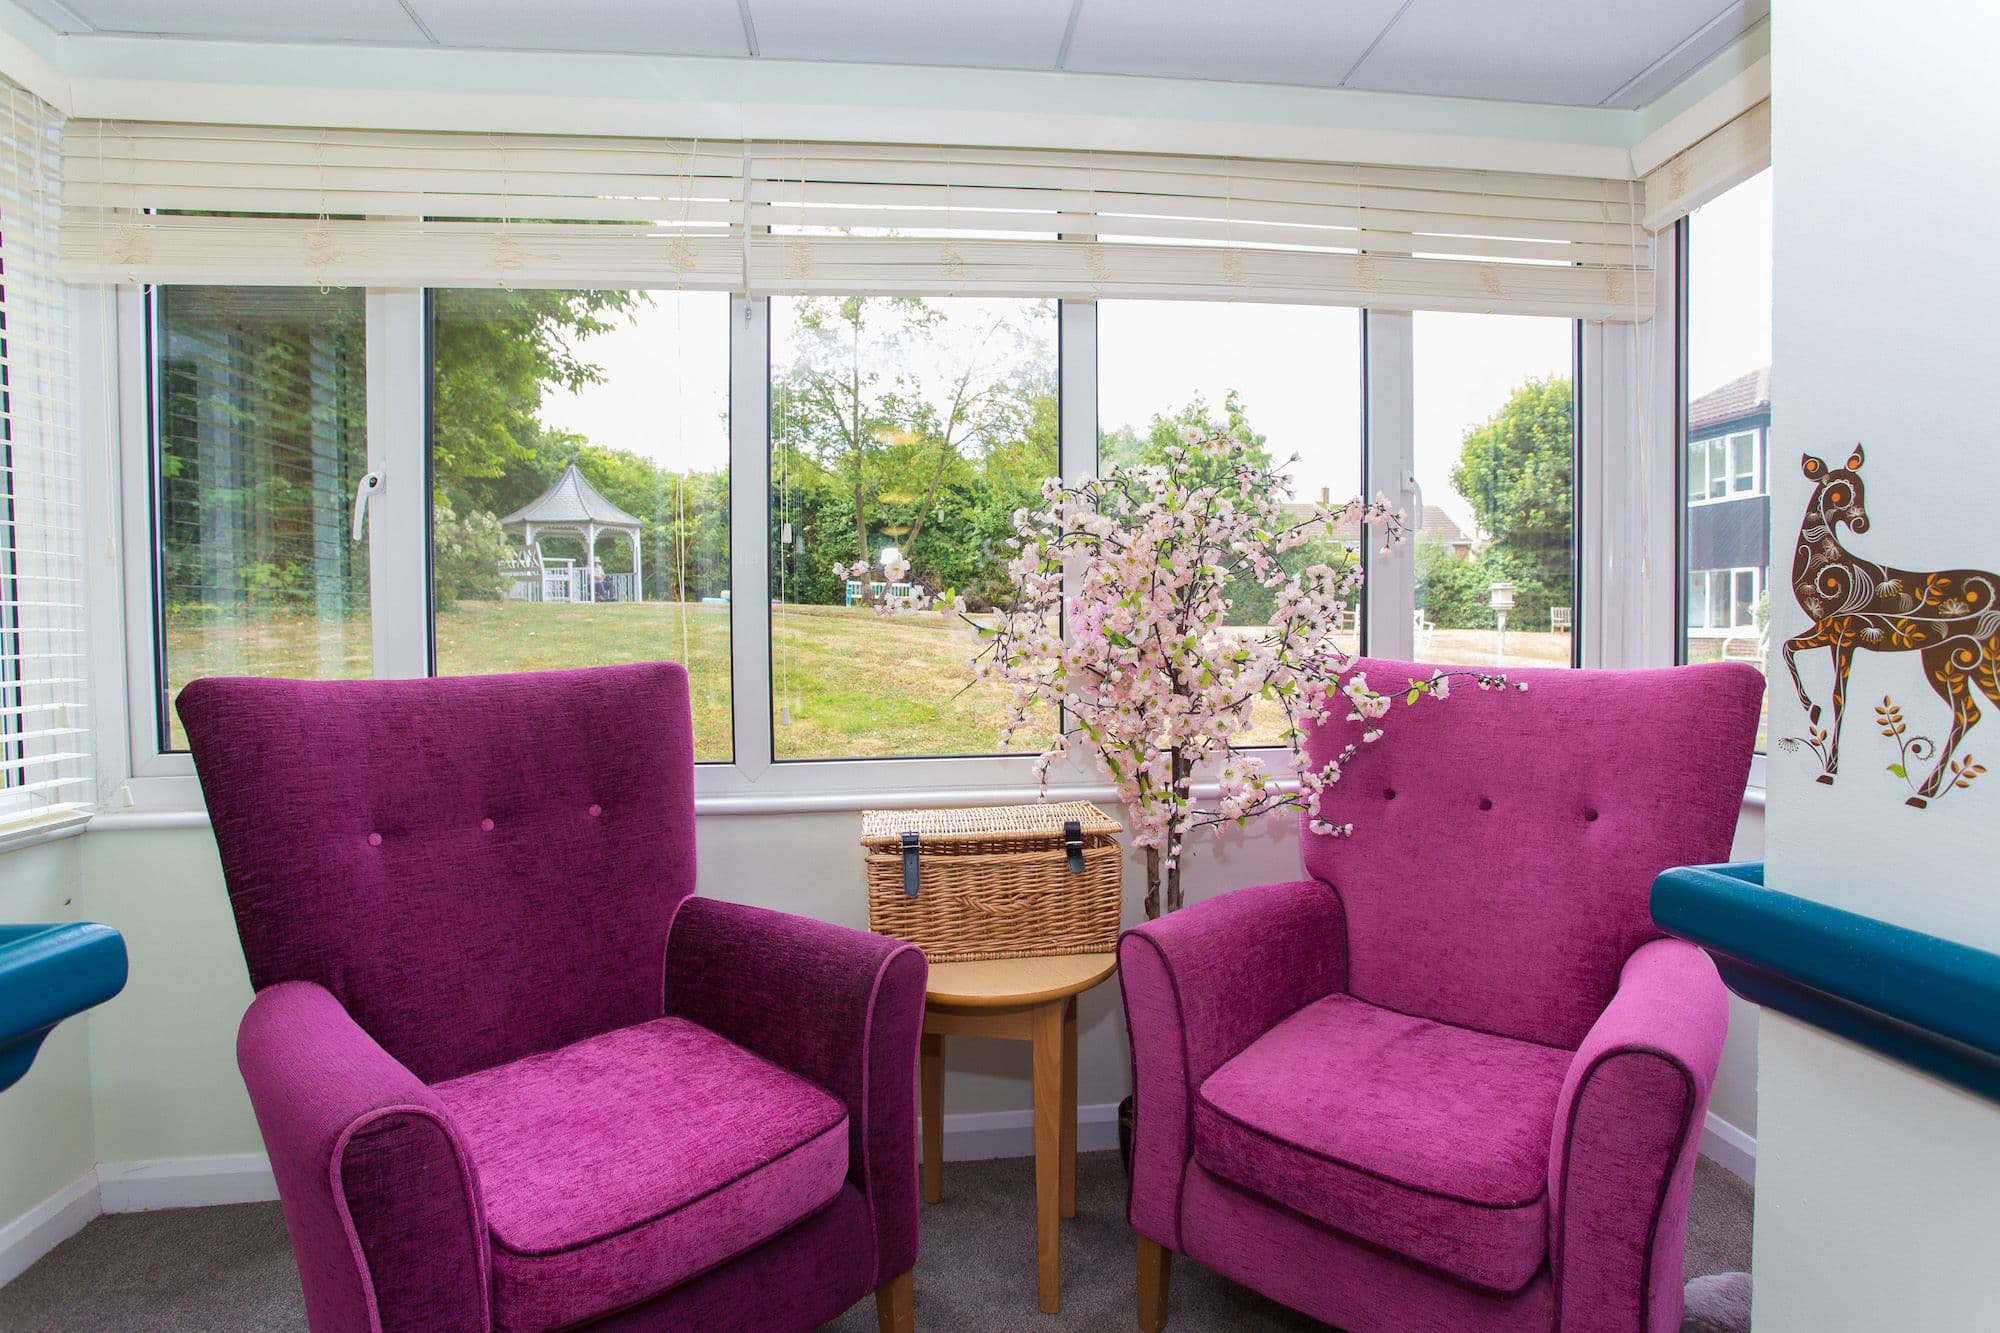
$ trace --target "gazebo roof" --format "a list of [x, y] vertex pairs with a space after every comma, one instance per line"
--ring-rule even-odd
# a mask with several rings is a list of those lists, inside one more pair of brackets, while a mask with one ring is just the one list
[[642, 526], [640, 521], [603, 497], [580, 472], [576, 462], [572, 460], [554, 484], [538, 498], [502, 519], [503, 527], [530, 524], [541, 526], [594, 524], [602, 528], [639, 530]]

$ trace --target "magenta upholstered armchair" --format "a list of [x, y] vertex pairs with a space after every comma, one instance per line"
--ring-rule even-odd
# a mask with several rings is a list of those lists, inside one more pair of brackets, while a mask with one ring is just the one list
[[[1686, 1214], [1701, 1131], [1727, 1025], [1726, 993], [1706, 955], [1657, 931], [1647, 913], [1652, 878], [1667, 866], [1727, 860], [1752, 752], [1762, 678], [1738, 664], [1633, 672], [1510, 671], [1527, 692], [1454, 689], [1448, 701], [1395, 707], [1382, 742], [1363, 748], [1329, 796], [1329, 821], [1355, 824], [1349, 839], [1302, 834], [1306, 880], [1233, 891], [1125, 933], [1119, 951], [1135, 1067], [1137, 1124], [1129, 1219], [1140, 1236], [1140, 1323], [1155, 1331], [1165, 1319], [1169, 1255], [1183, 1253], [1286, 1304], [1355, 1333], [1480, 1330], [1658, 1333], [1679, 1329]], [[1369, 681], [1387, 692], [1433, 667], [1369, 660]], [[1331, 721], [1311, 741], [1322, 762], [1354, 735], [1354, 723]]]
[[806, 1329], [830, 1319], [874, 1289], [889, 1321], [906, 1320], [918, 1236], [914, 1080], [927, 964], [917, 949], [845, 928], [691, 896], [696, 877], [688, 682], [680, 665], [658, 664], [524, 675], [407, 681], [199, 680], [180, 697], [256, 996], [239, 1030], [238, 1058], [272, 1162], [314, 1330], [546, 1329], [591, 1321], [632, 1329]]

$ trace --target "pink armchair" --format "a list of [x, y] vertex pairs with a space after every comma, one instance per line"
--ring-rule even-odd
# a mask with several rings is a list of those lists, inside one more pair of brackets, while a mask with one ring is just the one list
[[876, 1290], [885, 1327], [907, 1328], [917, 1239], [915, 1068], [927, 967], [916, 948], [836, 926], [696, 897], [689, 688], [681, 666], [655, 664], [527, 675], [408, 681], [199, 680], [179, 696], [256, 995], [238, 1032], [239, 1062], [270, 1156], [315, 1331], [597, 1328], [812, 1329]]
[[[1652, 878], [1667, 866], [1727, 860], [1752, 751], [1763, 679], [1741, 663], [1636, 672], [1509, 671], [1527, 692], [1455, 689], [1448, 701], [1394, 709], [1385, 739], [1358, 754], [1327, 801], [1330, 823], [1354, 822], [1349, 839], [1302, 834], [1306, 880], [1234, 891], [1126, 932], [1119, 953], [1135, 1069], [1136, 1127], [1129, 1218], [1139, 1237], [1140, 1325], [1154, 1333], [1165, 1323], [1170, 1255], [1180, 1252], [1281, 1302], [1355, 1333], [1474, 1330], [1658, 1333], [1679, 1329], [1686, 1214], [1705, 1111], [1727, 1027], [1727, 996], [1707, 955], [1656, 930], [1647, 911]], [[1381, 690], [1433, 672], [1431, 666], [1370, 660], [1361, 666]], [[1322, 763], [1354, 734], [1354, 724], [1335, 720], [1315, 734], [1310, 750]]]

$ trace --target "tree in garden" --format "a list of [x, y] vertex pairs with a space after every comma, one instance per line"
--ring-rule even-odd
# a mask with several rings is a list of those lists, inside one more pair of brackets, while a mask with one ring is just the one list
[[[545, 430], [538, 418], [545, 392], [552, 386], [573, 390], [602, 381], [602, 370], [587, 358], [580, 344], [626, 322], [647, 296], [625, 291], [525, 289], [441, 290], [435, 293], [432, 464], [438, 495], [460, 513], [477, 509], [500, 515], [537, 491], [527, 489], [543, 471], [550, 453], [541, 447]], [[561, 462], [541, 480], [544, 487], [569, 459], [560, 448]]]
[[906, 429], [912, 392], [899, 377], [886, 383], [875, 365], [911, 339], [935, 327], [944, 316], [917, 297], [832, 299], [808, 299], [798, 303], [797, 359], [780, 388], [774, 423], [780, 446], [806, 453], [842, 482], [850, 501], [855, 558], [864, 566], [870, 561], [869, 512], [870, 459]]
[[911, 407], [910, 429], [933, 459], [925, 487], [915, 506], [901, 552], [914, 563], [919, 557], [919, 543], [926, 517], [932, 513], [951, 466], [964, 463], [969, 452], [983, 453], [1002, 442], [1022, 436], [1031, 415], [1036, 382], [1023, 368], [1029, 361], [1026, 333], [1003, 312], [988, 320], [967, 352], [946, 370], [942, 405], [920, 399]]
[[1452, 477], [1454, 488], [1473, 507], [1478, 527], [1492, 541], [1469, 560], [1455, 558], [1436, 542], [1419, 541], [1417, 555], [1426, 612], [1436, 625], [1457, 628], [1493, 628], [1490, 585], [1503, 580], [1514, 584], [1513, 624], [1547, 626], [1550, 606], [1570, 606], [1572, 574], [1573, 411], [1571, 382], [1554, 376], [1525, 380], [1490, 419], [1467, 432]]
[[1056, 468], [1057, 392], [1045, 345], [1017, 306], [983, 314], [977, 323], [919, 299], [801, 300], [790, 340], [794, 355], [775, 386], [773, 437], [779, 495], [773, 522], [773, 593], [795, 602], [839, 603], [846, 582], [857, 566], [871, 567], [880, 540], [893, 544], [924, 579], [964, 589], [975, 598], [997, 596], [995, 551], [1012, 509], [1036, 496], [1040, 479]]
[[574, 390], [601, 380], [602, 371], [582, 354], [581, 342], [621, 325], [646, 297], [643, 293], [611, 290], [482, 289], [438, 291], [434, 296], [432, 410], [433, 529], [440, 601], [500, 595], [500, 559], [506, 548], [496, 518], [536, 494], [557, 476], [580, 441], [548, 431], [538, 419], [544, 396], [551, 386]]
[[1573, 415], [1571, 381], [1553, 376], [1527, 379], [1492, 418], [1467, 433], [1451, 478], [1455, 489], [1472, 507], [1481, 531], [1517, 551], [1568, 551], [1571, 538], [1573, 459]]

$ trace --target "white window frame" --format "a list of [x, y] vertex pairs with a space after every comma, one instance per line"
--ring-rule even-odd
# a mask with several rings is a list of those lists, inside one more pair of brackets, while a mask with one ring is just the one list
[[[1731, 500], [1754, 497], [1764, 494], [1764, 466], [1761, 428], [1752, 427], [1747, 429], [1733, 430], [1689, 440], [1685, 447], [1689, 480], [1687, 490], [1686, 505], [1691, 508]], [[1738, 441], [1748, 441], [1751, 457], [1751, 475], [1747, 486], [1737, 486], [1738, 472], [1733, 463], [1735, 447]], [[1699, 447], [1704, 453], [1704, 492], [1697, 496], [1692, 485], [1693, 454]], [[1714, 490], [1714, 475], [1709, 463], [1717, 445], [1721, 446], [1722, 460], [1724, 464], [1723, 489], [1719, 494]]]
[[[103, 580], [113, 612], [98, 619], [105, 727], [120, 718], [118, 745], [107, 746], [107, 803], [116, 822], [199, 822], [202, 803], [190, 755], [162, 750], [155, 721], [157, 643], [154, 597], [153, 475], [147, 294], [139, 286], [125, 286], [84, 306], [85, 335], [106, 322], [103, 345], [115, 364], [115, 470], [104, 505], [103, 543], [118, 553]], [[768, 597], [746, 595], [731, 599], [733, 760], [696, 766], [697, 809], [706, 815], [1018, 800], [1034, 791], [1031, 754], [773, 761]], [[371, 288], [365, 293], [369, 468], [385, 477], [369, 513], [372, 626], [377, 677], [425, 675], [431, 668], [425, 290]], [[1639, 417], [1633, 411], [1607, 412], [1595, 381], [1602, 372], [1610, 385], [1638, 332], [1623, 325], [1578, 324], [1580, 454], [1575, 505], [1581, 576], [1574, 590], [1577, 654], [1584, 665], [1642, 665], [1622, 595], [1597, 576], [1638, 568], [1619, 550], [1626, 526], [1607, 517], [1607, 487], [1639, 475], [1622, 457]], [[730, 299], [731, 587], [768, 589], [770, 301], [739, 296]], [[1366, 310], [1362, 312], [1363, 492], [1411, 509], [1420, 501], [1413, 477], [1413, 318], [1406, 312]], [[1092, 301], [1059, 301], [1060, 470], [1071, 481], [1095, 470], [1098, 434], [1097, 307]], [[1365, 650], [1376, 657], [1407, 657], [1413, 653], [1414, 542], [1367, 552]], [[1051, 794], [1108, 799], [1113, 792], [1080, 752], [1051, 771]]]
[[[1765, 591], [1766, 571], [1756, 565], [1684, 570], [1684, 576], [1689, 582], [1698, 577], [1704, 580], [1704, 623], [1698, 624], [1689, 621], [1684, 627], [1689, 633], [1726, 634], [1739, 630], [1756, 628], [1754, 607]], [[1734, 609], [1737, 603], [1733, 592], [1737, 577], [1746, 574], [1752, 577], [1751, 618], [1738, 624], [1734, 618]], [[1716, 624], [1714, 613], [1717, 603], [1715, 591], [1719, 579], [1725, 592], [1724, 602], [1730, 609], [1729, 624]]]

